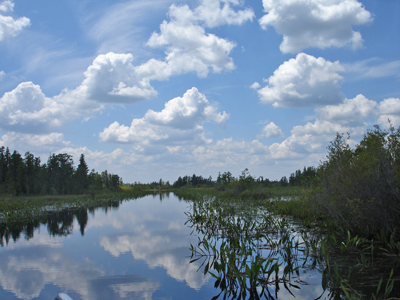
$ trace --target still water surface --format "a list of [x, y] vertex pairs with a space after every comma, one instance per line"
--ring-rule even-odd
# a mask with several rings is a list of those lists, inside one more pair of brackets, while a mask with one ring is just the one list
[[[189, 201], [180, 200], [172, 194], [167, 195], [147, 196], [140, 199], [124, 202], [115, 208], [100, 208], [90, 211], [76, 211], [72, 213], [55, 215], [53, 220], [49, 218], [46, 224], [35, 224], [7, 241], [3, 236], [3, 245], [0, 249], [0, 299], [53, 299], [58, 292], [67, 292], [74, 300], [123, 299], [211, 299], [219, 293], [214, 287], [215, 279], [209, 275], [204, 275], [200, 268], [200, 261], [190, 263], [190, 244], [198, 243], [198, 238], [185, 223], [191, 206]], [[308, 284], [292, 291], [296, 298], [283, 288], [279, 294], [279, 299], [314, 299], [324, 294], [321, 284], [321, 278], [318, 272], [304, 271], [303, 279]]]

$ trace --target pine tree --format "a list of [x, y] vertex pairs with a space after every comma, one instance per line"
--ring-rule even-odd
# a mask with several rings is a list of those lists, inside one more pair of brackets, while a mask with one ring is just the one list
[[25, 166], [21, 155], [15, 150], [10, 157], [9, 164], [6, 181], [7, 185], [8, 192], [14, 195], [19, 195], [25, 192]]
[[73, 183], [72, 179], [74, 172], [73, 161], [72, 156], [66, 153], [62, 153], [57, 155], [53, 154], [48, 159], [47, 167], [49, 178], [50, 186], [53, 193], [62, 194], [67, 194], [72, 192]]
[[89, 169], [85, 161], [85, 157], [82, 153], [79, 160], [79, 164], [76, 171], [75, 172], [74, 177], [76, 192], [78, 193], [82, 193], [87, 189], [89, 184], [88, 181], [88, 177]]
[[0, 192], [3, 191], [4, 191], [5, 186], [6, 176], [8, 168], [7, 161], [6, 162], [5, 148], [6, 147], [2, 146], [0, 148]]

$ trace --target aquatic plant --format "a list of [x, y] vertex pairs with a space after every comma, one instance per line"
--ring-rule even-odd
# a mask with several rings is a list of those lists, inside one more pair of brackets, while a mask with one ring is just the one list
[[323, 263], [320, 256], [311, 256], [310, 245], [306, 244], [300, 232], [294, 232], [286, 219], [275, 217], [254, 203], [240, 201], [236, 202], [218, 201], [212, 197], [205, 197], [201, 200], [197, 200], [193, 203], [191, 212], [187, 213], [188, 219], [187, 223], [199, 237], [198, 244], [190, 246], [193, 262], [203, 259], [201, 266], [205, 274], [209, 273], [215, 280], [214, 286], [220, 289], [219, 294], [213, 298], [216, 299], [223, 294], [224, 298], [235, 299], [258, 299], [262, 297], [270, 298], [277, 297], [279, 290], [283, 287], [293, 295], [292, 289], [299, 289], [302, 282], [300, 271], [314, 270], [307, 267], [312, 260], [315, 267], [322, 267]]
[[241, 299], [278, 298], [278, 291], [283, 288], [295, 296], [296, 290], [307, 284], [303, 274], [310, 272], [321, 273], [321, 285], [328, 299], [366, 299], [387, 299], [389, 295], [396, 295], [399, 291], [399, 286], [396, 282], [399, 275], [399, 256], [393, 256], [400, 245], [394, 239], [396, 233], [392, 233], [391, 250], [384, 251], [386, 257], [382, 257], [382, 249], [389, 238], [382, 233], [381, 241], [372, 241], [360, 236], [352, 235], [350, 231], [344, 236], [337, 232], [322, 230], [314, 222], [306, 227], [287, 217], [281, 217], [270, 212], [271, 202], [268, 206], [262, 201], [197, 194], [190, 211], [186, 213], [188, 218], [187, 223], [198, 237], [198, 244], [190, 244], [191, 262], [201, 261], [201, 270], [206, 274], [210, 274], [215, 280], [214, 286], [220, 290], [215, 299], [222, 296], [226, 299]]

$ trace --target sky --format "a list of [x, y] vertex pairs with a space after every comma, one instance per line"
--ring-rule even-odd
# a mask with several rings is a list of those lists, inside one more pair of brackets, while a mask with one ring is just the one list
[[125, 183], [157, 181], [161, 179], [173, 183], [179, 176], [192, 175], [217, 178], [218, 172], [230, 171], [236, 177], [247, 167], [252, 176], [276, 180], [306, 166], [317, 166], [326, 158], [328, 145], [338, 133], [350, 134], [350, 143], [355, 146], [373, 125], [389, 128], [388, 118], [395, 128], [400, 125], [400, 1], [396, 0], [233, 0], [134, 0], [130, 1], [100, 0], [62, 0], [58, 1], [2, 0], [0, 4], [0, 144], [24, 155], [28, 150], [46, 162], [51, 153], [67, 153], [73, 156], [76, 166], [83, 152], [89, 168], [120, 175]]

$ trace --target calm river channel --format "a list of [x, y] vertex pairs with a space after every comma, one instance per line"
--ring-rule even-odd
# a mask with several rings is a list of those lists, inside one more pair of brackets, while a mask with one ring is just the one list
[[[3, 236], [3, 244], [0, 250], [0, 299], [34, 299], [53, 300], [59, 292], [67, 293], [73, 300], [126, 299], [205, 299], [210, 300], [222, 291], [213, 287], [216, 279], [208, 274], [204, 275], [203, 269], [198, 270], [201, 264], [201, 260], [191, 263], [189, 245], [198, 243], [198, 235], [185, 223], [188, 219], [186, 214], [191, 208], [190, 201], [179, 200], [173, 193], [164, 195], [148, 196], [139, 199], [123, 202], [116, 207], [74, 211], [55, 214], [45, 222], [34, 223], [7, 237]], [[296, 298], [283, 288], [279, 292], [279, 299], [314, 299], [320, 296], [324, 299], [325, 295], [321, 283], [321, 276], [319, 272], [311, 270], [300, 270], [301, 281], [300, 288], [291, 289]]]

